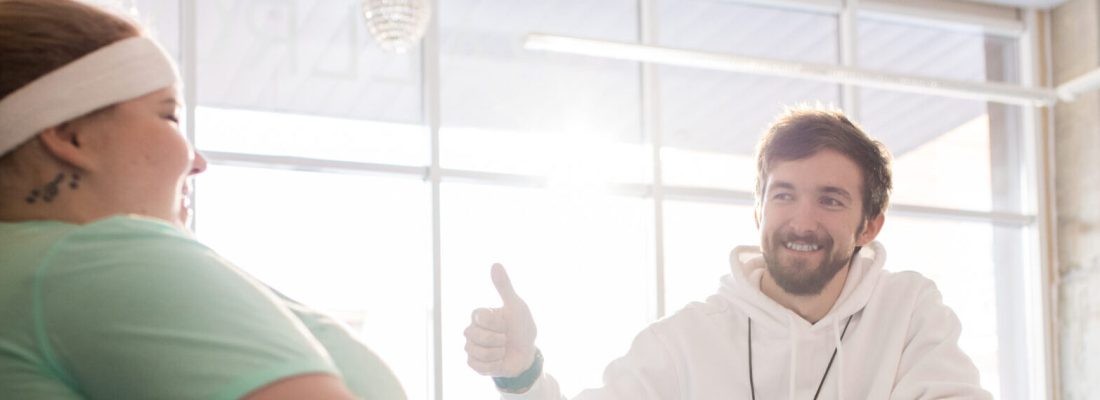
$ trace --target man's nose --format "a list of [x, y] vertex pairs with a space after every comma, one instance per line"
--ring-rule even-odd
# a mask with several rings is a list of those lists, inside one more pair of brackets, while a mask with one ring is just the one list
[[811, 201], [798, 201], [793, 208], [791, 217], [789, 223], [790, 227], [794, 233], [800, 235], [815, 232], [819, 225], [818, 210], [815, 204]]

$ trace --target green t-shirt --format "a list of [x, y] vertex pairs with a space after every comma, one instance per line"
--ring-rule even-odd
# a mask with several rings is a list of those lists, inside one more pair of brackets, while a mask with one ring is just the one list
[[283, 378], [306, 373], [338, 374], [358, 396], [368, 399], [405, 399], [405, 395], [390, 370], [368, 349], [334, 321], [277, 295], [175, 226], [158, 220], [119, 215], [83, 226], [47, 221], [0, 223], [0, 398], [39, 399], [126, 399], [130, 398], [233, 399]]

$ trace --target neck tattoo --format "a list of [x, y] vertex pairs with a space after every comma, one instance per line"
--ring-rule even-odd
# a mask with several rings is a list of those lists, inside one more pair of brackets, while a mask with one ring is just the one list
[[[752, 345], [752, 319], [748, 317], [748, 353], [749, 373], [750, 387], [752, 399], [756, 400], [753, 370]], [[822, 377], [813, 399], [817, 400], [820, 394], [826, 378], [836, 357], [838, 349], [834, 348], [834, 352], [833, 352], [826, 369]], [[840, 340], [842, 341], [854, 315], [848, 317], [848, 319], [840, 336]]]
[[[36, 203], [40, 200], [47, 204], [51, 202], [60, 194], [60, 185], [65, 177], [65, 173], [59, 173], [56, 177], [41, 188], [32, 189], [25, 199], [26, 204], [32, 204]], [[68, 185], [70, 189], [74, 190], [78, 189], [81, 177], [78, 173], [72, 173]]]

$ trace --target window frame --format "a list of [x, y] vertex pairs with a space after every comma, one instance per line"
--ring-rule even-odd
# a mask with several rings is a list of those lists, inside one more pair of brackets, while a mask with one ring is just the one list
[[[1027, 194], [1023, 213], [985, 212], [901, 204], [891, 205], [890, 214], [937, 220], [969, 220], [1019, 228], [1026, 237], [1028, 259], [1021, 261], [1026, 277], [1015, 285], [1024, 288], [1023, 313], [1015, 325], [1029, 327], [1024, 336], [1028, 347], [1017, 357], [1029, 361], [1026, 369], [1017, 365], [1015, 374], [1029, 381], [1027, 398], [1056, 398], [1058, 357], [1055, 351], [1053, 300], [1057, 294], [1052, 275], [1056, 262], [1053, 200], [1053, 120], [1049, 108], [1022, 107], [1020, 146], [1024, 147], [1020, 181]], [[439, 155], [440, 97], [439, 23], [433, 17], [421, 46], [422, 124], [430, 130], [430, 165], [415, 167], [222, 152], [204, 152], [210, 163], [278, 169], [288, 168], [339, 173], [400, 175], [423, 180], [431, 185], [433, 268], [432, 358], [428, 392], [437, 400], [446, 399], [443, 381], [442, 303], [440, 209], [440, 186], [443, 182], [466, 181], [512, 186], [547, 187], [550, 183], [546, 177], [441, 168]], [[930, 0], [917, 6], [894, 0], [723, 0], [742, 4], [837, 14], [839, 25], [841, 65], [859, 64], [855, 59], [857, 14], [861, 12], [941, 28], [975, 30], [1018, 39], [1021, 85], [1028, 87], [1049, 87], [1051, 82], [1049, 67], [1049, 13], [1003, 6]], [[652, 269], [654, 298], [649, 306], [654, 320], [666, 315], [665, 293], [663, 203], [667, 200], [753, 205], [752, 192], [699, 187], [665, 185], [661, 179], [658, 77], [656, 65], [641, 64], [641, 129], [652, 157], [652, 183], [611, 185], [608, 190], [619, 195], [650, 197], [654, 203], [655, 264]], [[196, 33], [197, 22], [195, 1], [178, 0], [179, 22], [178, 43], [165, 43], [171, 48], [178, 48], [185, 99], [197, 99]], [[656, 37], [655, 0], [638, 0], [639, 43], [654, 44]], [[195, 143], [195, 102], [184, 105], [184, 128], [187, 138]], [[859, 103], [850, 85], [841, 85], [843, 109], [858, 113]], [[191, 223], [201, 224], [199, 212]], [[436, 11], [440, 0], [430, 0]]]

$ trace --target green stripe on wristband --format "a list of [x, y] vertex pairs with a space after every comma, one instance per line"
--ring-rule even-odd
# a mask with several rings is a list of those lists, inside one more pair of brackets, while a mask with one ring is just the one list
[[494, 377], [493, 380], [497, 388], [501, 391], [511, 393], [522, 393], [527, 391], [537, 380], [541, 376], [543, 365], [543, 357], [540, 350], [536, 348], [534, 360], [529, 368], [519, 375], [514, 377]]

